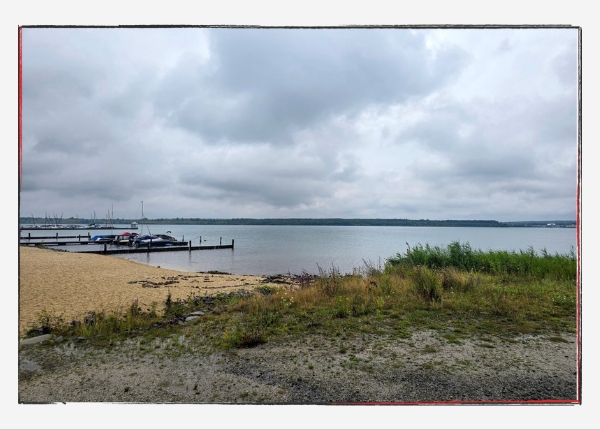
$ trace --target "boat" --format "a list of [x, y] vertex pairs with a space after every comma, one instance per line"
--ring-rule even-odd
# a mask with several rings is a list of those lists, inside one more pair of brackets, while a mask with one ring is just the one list
[[131, 246], [131, 245], [133, 241], [138, 235], [137, 233], [133, 233], [125, 231], [114, 237], [113, 242], [116, 245], [126, 245]]
[[113, 242], [115, 238], [115, 234], [109, 234], [105, 235], [96, 235], [92, 237], [91, 237], [90, 241], [97, 243], [109, 243]]
[[148, 246], [153, 247], [178, 246], [183, 246], [187, 245], [187, 242], [180, 241], [174, 237], [170, 235], [166, 234], [153, 234], [149, 235], [145, 235], [137, 236], [132, 242], [132, 247], [144, 247]]

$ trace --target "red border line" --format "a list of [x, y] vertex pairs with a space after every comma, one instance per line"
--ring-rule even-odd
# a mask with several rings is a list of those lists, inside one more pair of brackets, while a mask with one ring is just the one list
[[362, 405], [366, 406], [375, 405], [405, 405], [409, 406], [420, 405], [474, 405], [484, 404], [513, 405], [532, 405], [555, 404], [574, 405], [580, 403], [580, 401], [576, 399], [570, 400], [550, 400], [475, 400], [453, 401], [425, 401], [403, 402], [396, 402], [392, 401], [384, 402], [335, 402], [330, 404], [335, 405], [355, 405], [357, 406]]
[[18, 134], [19, 156], [19, 190], [21, 189], [22, 179], [22, 28], [19, 27], [18, 32]]

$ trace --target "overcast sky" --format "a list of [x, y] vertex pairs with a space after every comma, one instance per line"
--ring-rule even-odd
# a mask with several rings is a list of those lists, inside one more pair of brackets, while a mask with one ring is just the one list
[[109, 211], [117, 218], [140, 218], [142, 200], [146, 218], [256, 218], [305, 217], [533, 220], [576, 219], [578, 36], [577, 28], [479, 29], [356, 28], [352, 29], [180, 28], [23, 28], [22, 33], [22, 183], [20, 193], [20, 216], [105, 217]]

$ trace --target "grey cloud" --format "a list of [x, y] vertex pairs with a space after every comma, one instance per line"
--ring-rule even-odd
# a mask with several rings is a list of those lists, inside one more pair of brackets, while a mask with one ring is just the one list
[[572, 91], [576, 89], [574, 82], [577, 77], [578, 70], [577, 69], [577, 62], [576, 58], [577, 52], [574, 48], [571, 50], [566, 50], [557, 55], [552, 61], [552, 68], [558, 79], [563, 85], [565, 89]]
[[200, 198], [209, 196], [213, 199], [225, 200], [230, 203], [246, 205], [266, 204], [273, 207], [286, 208], [293, 208], [303, 205], [312, 205], [317, 198], [330, 195], [330, 186], [319, 181], [309, 178], [302, 180], [283, 180], [279, 178], [261, 175], [241, 177], [215, 176], [188, 178], [188, 184], [196, 184], [185, 188], [185, 196]]
[[241, 201], [247, 204], [261, 202], [274, 207], [296, 208], [302, 205], [313, 205], [317, 199], [332, 197], [340, 183], [350, 183], [360, 178], [358, 162], [349, 156], [336, 159], [321, 158], [314, 156], [302, 158], [291, 154], [285, 155], [281, 151], [274, 154], [266, 154], [261, 161], [259, 154], [244, 159], [244, 154], [231, 157], [228, 161], [204, 160], [198, 170], [189, 165], [178, 175], [178, 183], [183, 185], [186, 195], [191, 197], [210, 196], [214, 198], [227, 199], [231, 201]]
[[[573, 213], [576, 173], [576, 102], [573, 51], [557, 37], [546, 43], [541, 36], [534, 41], [541, 52], [522, 69], [510, 67], [510, 78], [524, 76], [524, 81], [502, 79], [510, 65], [519, 63], [516, 55], [529, 55], [524, 47], [528, 39], [509, 38], [498, 69], [481, 62], [503, 42], [482, 32], [477, 44], [459, 39], [455, 46], [441, 37], [435, 51], [425, 48], [427, 30], [385, 29], [308, 30], [310, 29], [172, 29], [128, 31], [75, 29], [59, 33], [35, 28], [24, 32], [23, 181], [21, 204], [27, 214], [46, 210], [82, 212], [109, 206], [112, 202], [135, 207], [141, 199], [154, 208], [153, 217], [220, 216], [277, 216], [462, 217], [478, 213], [492, 219], [519, 213]], [[473, 89], [466, 77], [481, 76]], [[210, 51], [206, 49], [204, 35], [208, 35]], [[548, 83], [548, 91], [536, 82]]]
[[161, 85], [160, 94], [181, 94], [177, 97], [165, 95], [157, 107], [166, 115], [177, 112], [174, 123], [214, 141], [268, 142], [290, 144], [292, 132], [326, 120], [333, 114], [356, 114], [365, 104], [400, 103], [412, 96], [424, 95], [441, 86], [459, 71], [466, 55], [456, 49], [442, 50], [435, 59], [424, 54], [425, 48], [423, 35], [401, 30], [395, 32], [372, 30], [314, 30], [216, 29], [212, 34], [212, 65], [206, 65], [190, 60], [184, 70], [174, 69]]
[[481, 183], [493, 183], [497, 181], [503, 181], [507, 178], [515, 178], [532, 177], [534, 174], [535, 165], [533, 160], [525, 153], [499, 153], [490, 152], [486, 154], [480, 154], [474, 153], [457, 158], [454, 165], [454, 172], [457, 177], [461, 177], [468, 180], [477, 181], [481, 181]]

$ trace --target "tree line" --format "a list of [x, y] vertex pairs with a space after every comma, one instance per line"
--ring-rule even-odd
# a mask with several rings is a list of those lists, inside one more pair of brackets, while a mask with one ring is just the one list
[[[133, 222], [161, 225], [293, 225], [326, 226], [407, 226], [456, 227], [542, 227], [546, 228], [555, 227], [575, 227], [575, 220], [547, 221], [533, 221], [501, 222], [494, 220], [441, 220], [419, 219], [341, 218], [233, 218], [229, 219], [217, 218], [186, 218], [130, 219], [118, 218], [112, 220], [112, 224], [129, 224]], [[98, 220], [76, 218], [63, 219], [62, 225], [75, 224], [89, 224]], [[44, 218], [20, 217], [20, 224], [44, 224]]]

